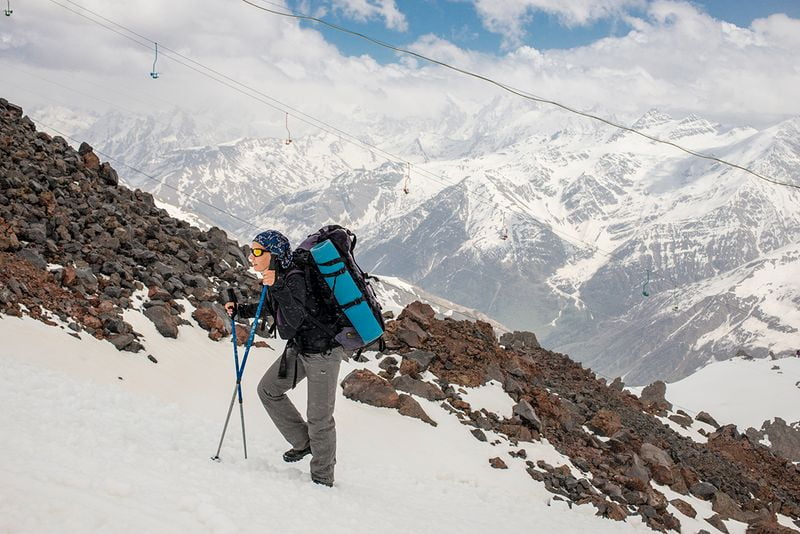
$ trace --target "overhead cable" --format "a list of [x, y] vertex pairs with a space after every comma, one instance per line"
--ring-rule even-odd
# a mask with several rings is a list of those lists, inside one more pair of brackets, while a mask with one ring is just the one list
[[686, 148], [671, 141], [665, 140], [594, 114], [579, 110], [570, 106], [548, 98], [539, 97], [488, 77], [415, 52], [410, 50], [395, 46], [362, 33], [354, 31], [333, 23], [328, 22], [320, 18], [293, 12], [287, 13], [259, 5], [249, 0], [240, 0], [244, 3], [261, 10], [280, 16], [315, 22], [339, 31], [353, 35], [394, 51], [410, 55], [417, 58], [483, 81], [494, 85], [506, 91], [522, 98], [557, 107], [569, 112], [604, 123], [613, 127], [633, 133], [654, 142], [670, 146], [696, 157], [716, 162], [746, 172], [760, 179], [777, 185], [800, 189], [800, 185], [780, 181], [763, 175], [753, 170], [738, 164], [723, 159]]

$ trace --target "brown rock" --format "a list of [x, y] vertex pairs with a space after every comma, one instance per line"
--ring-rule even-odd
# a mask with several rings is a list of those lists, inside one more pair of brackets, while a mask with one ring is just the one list
[[722, 491], [716, 491], [712, 500], [712, 510], [718, 514], [724, 519], [732, 519], [743, 522], [755, 519], [755, 517], [751, 514], [743, 512], [740, 506], [726, 493]]
[[414, 348], [421, 348], [424, 342], [430, 336], [416, 323], [409, 320], [399, 321], [399, 326], [395, 334], [397, 339], [409, 347]]
[[83, 161], [86, 168], [92, 170], [98, 170], [100, 167], [100, 161], [97, 155], [92, 152], [88, 152], [83, 155]]
[[706, 519], [706, 521], [717, 529], [725, 534], [730, 534], [726, 527], [721, 517], [717, 513], [711, 517]]
[[662, 449], [650, 443], [644, 442], [640, 448], [640, 456], [648, 465], [658, 465], [667, 467], [671, 467], [673, 465], [673, 461], [668, 453]]
[[609, 437], [615, 434], [622, 426], [621, 419], [619, 415], [609, 410], [600, 409], [591, 420], [587, 422], [587, 427], [601, 435]]
[[437, 385], [417, 380], [409, 376], [398, 376], [391, 381], [396, 390], [419, 396], [432, 401], [443, 400], [447, 397]]
[[691, 425], [693, 421], [691, 417], [685, 415], [677, 414], [672, 414], [668, 418], [682, 427], [687, 428]]
[[64, 272], [61, 280], [61, 284], [65, 287], [70, 287], [74, 285], [76, 281], [77, 277], [76, 272], [74, 267], [68, 265], [64, 268]]
[[504, 461], [499, 457], [494, 457], [489, 460], [490, 466], [496, 469], [508, 469], [508, 467]]
[[398, 408], [400, 405], [400, 397], [392, 385], [384, 379], [365, 369], [358, 369], [353, 371], [345, 377], [341, 384], [345, 397], [374, 406], [393, 408]]
[[165, 337], [173, 338], [177, 338], [179, 333], [177, 320], [165, 306], [152, 306], [145, 309], [144, 314], [153, 323], [160, 334]]
[[453, 408], [455, 408], [458, 410], [467, 411], [467, 412], [471, 411], [471, 407], [469, 403], [460, 399], [450, 399], [449, 402]]
[[404, 358], [400, 364], [399, 369], [399, 373], [402, 375], [409, 375], [412, 377], [418, 377], [421, 370], [419, 365], [416, 361]]
[[15, 251], [20, 249], [20, 244], [17, 236], [12, 227], [2, 219], [0, 219], [0, 251]]
[[672, 471], [669, 467], [662, 465], [651, 465], [650, 470], [654, 480], [659, 484], [664, 485], [671, 486], [675, 483], [675, 479], [674, 475]]
[[430, 418], [417, 401], [407, 394], [399, 394], [399, 402], [398, 411], [403, 415], [419, 419], [435, 427], [439, 425], [435, 421]]
[[148, 289], [148, 298], [151, 300], [160, 300], [165, 302], [169, 301], [173, 298], [170, 293], [164, 289], [157, 286], [153, 286]]
[[626, 511], [622, 507], [616, 503], [612, 502], [606, 502], [605, 517], [617, 521], [623, 521], [626, 519], [627, 515]]
[[770, 520], [762, 520], [750, 524], [747, 529], [746, 534], [796, 534], [796, 530], [785, 527], [773, 520], [769, 519]]
[[214, 340], [218, 340], [224, 336], [227, 333], [225, 325], [221, 318], [213, 309], [205, 307], [194, 309], [192, 316], [201, 328], [209, 331], [209, 337]]
[[435, 313], [430, 305], [415, 300], [404, 309], [399, 318], [401, 320], [407, 317], [414, 321], [418, 325], [426, 329], [429, 329], [435, 317]]
[[712, 426], [716, 429], [720, 429], [720, 425], [717, 422], [711, 415], [704, 411], [702, 411], [694, 418], [698, 421], [708, 424]]
[[691, 518], [695, 518], [697, 514], [696, 510], [688, 503], [681, 499], [673, 499], [670, 503], [684, 515]]
[[[244, 326], [237, 324], [236, 329], [237, 345], [242, 346], [246, 344], [249, 337], [249, 333], [248, 329]], [[260, 346], [257, 343], [256, 346]]]
[[640, 398], [646, 409], [657, 412], [663, 412], [672, 408], [672, 404], [665, 400], [666, 384], [662, 381], [657, 381], [643, 388]]

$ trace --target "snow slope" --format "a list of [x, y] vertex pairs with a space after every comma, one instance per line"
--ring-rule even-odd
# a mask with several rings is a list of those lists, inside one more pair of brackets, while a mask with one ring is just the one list
[[667, 385], [666, 399], [686, 409], [693, 415], [700, 411], [707, 411], [721, 424], [735, 424], [743, 431], [750, 427], [759, 429], [764, 421], [779, 417], [790, 423], [800, 421], [800, 358], [785, 358], [777, 360], [765, 359], [748, 360], [740, 356], [730, 360], [712, 363], [684, 379]]
[[[434, 403], [419, 399], [427, 413], [440, 424], [436, 428], [390, 411], [353, 402], [339, 395], [337, 410], [339, 445], [336, 488], [327, 489], [309, 483], [307, 462], [285, 465], [279, 455], [288, 447], [266, 417], [254, 391], [257, 380], [281, 349], [253, 349], [244, 378], [249, 460], [242, 460], [240, 428], [234, 418], [219, 463], [212, 462], [231, 389], [233, 372], [229, 344], [211, 342], [200, 328], [183, 325], [178, 340], [162, 338], [138, 311], [128, 311], [125, 317], [143, 337], [147, 352], [158, 358], [158, 364], [88, 337], [78, 341], [64, 330], [27, 319], [0, 318], [0, 337], [5, 340], [0, 356], [0, 427], [4, 429], [4, 453], [0, 459], [0, 532], [265, 532], [457, 532], [516, 531], [535, 526], [545, 532], [648, 532], [637, 518], [627, 524], [596, 518], [590, 505], [568, 509], [525, 473], [522, 459], [510, 458], [508, 442], [495, 446], [476, 441], [465, 427]], [[567, 461], [545, 442], [526, 446], [529, 457], [559, 464]], [[501, 408], [503, 393], [489, 389], [470, 396], [470, 401]], [[490, 468], [488, 458], [501, 455], [510, 468], [502, 471]], [[302, 412], [305, 389], [302, 383], [292, 394]], [[352, 363], [342, 363], [342, 378], [354, 368]]]

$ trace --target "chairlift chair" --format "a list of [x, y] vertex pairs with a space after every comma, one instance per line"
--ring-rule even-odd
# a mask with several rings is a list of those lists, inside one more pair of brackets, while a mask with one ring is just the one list
[[156, 70], [156, 65], [158, 57], [158, 44], [154, 42], [155, 46], [155, 56], [152, 69], [150, 73], [151, 78], [154, 79], [158, 79], [160, 75]]
[[284, 142], [285, 145], [289, 145], [293, 142], [289, 128], [288, 123], [288, 116], [289, 118], [288, 111], [285, 115], [285, 125], [287, 132], [287, 137]]
[[4, 11], [5, 16], [11, 16], [13, 12], [13, 11], [10, 6], [10, 0], [7, 0], [7, 7]]

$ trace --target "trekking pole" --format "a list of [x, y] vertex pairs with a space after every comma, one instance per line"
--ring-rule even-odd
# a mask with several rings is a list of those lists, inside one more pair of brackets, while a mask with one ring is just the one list
[[[241, 380], [248, 355], [251, 348], [263, 306], [268, 290], [268, 286], [264, 285], [262, 291], [256, 313], [247, 342], [244, 355], [240, 367], [238, 359], [237, 340], [236, 336], [235, 321], [232, 316], [232, 333], [234, 348], [234, 357], [236, 369], [236, 382], [231, 399], [217, 451], [211, 460], [220, 461], [219, 455], [227, 429], [235, 400], [238, 394], [242, 427], [244, 451], [244, 457], [247, 458], [246, 439], [243, 409], [243, 402], [241, 388]], [[235, 302], [235, 295], [233, 300], [227, 300]]]

